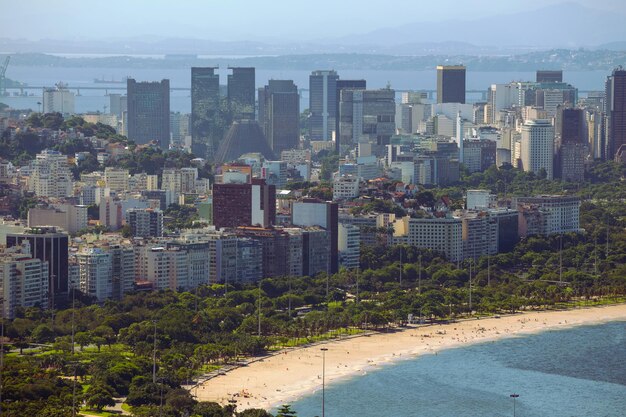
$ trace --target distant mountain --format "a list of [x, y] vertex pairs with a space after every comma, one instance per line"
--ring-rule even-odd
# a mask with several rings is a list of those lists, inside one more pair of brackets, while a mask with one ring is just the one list
[[565, 47], [572, 48], [593, 46], [626, 39], [626, 15], [588, 8], [572, 1], [556, 5], [552, 5], [536, 10], [466, 21], [456, 20], [437, 22], [417, 22], [394, 27], [384, 28], [361, 34], [342, 37], [324, 41], [347, 45], [385, 45], [409, 42], [414, 39], [423, 42], [433, 42], [462, 41], [475, 45], [528, 46], [543, 50], [555, 47]]

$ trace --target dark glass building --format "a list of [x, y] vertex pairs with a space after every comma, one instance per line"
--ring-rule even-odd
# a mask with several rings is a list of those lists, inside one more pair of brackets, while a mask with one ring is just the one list
[[35, 227], [30, 229], [23, 233], [17, 234], [7, 234], [6, 239], [6, 247], [20, 246], [24, 240], [28, 241], [30, 245], [33, 257], [49, 263], [49, 277], [50, 305], [56, 305], [67, 296], [69, 288], [68, 267], [68, 234], [57, 232], [56, 227], [46, 227]]
[[466, 67], [461, 65], [455, 66], [445, 66], [439, 65], [437, 68], [437, 103], [465, 103], [466, 83]]
[[338, 153], [340, 150], [340, 101], [341, 91], [345, 89], [355, 89], [366, 90], [366, 80], [337, 80], [336, 82], [335, 103], [336, 101], [335, 124], [335, 149]]
[[299, 96], [297, 87], [292, 80], [269, 80], [269, 84], [259, 90], [259, 122], [269, 145], [275, 155], [280, 155], [281, 151], [296, 148], [298, 147], [300, 134], [299, 127], [300, 110], [299, 109]]
[[607, 131], [606, 138], [606, 159], [611, 160], [615, 158], [621, 146], [626, 146], [626, 71], [620, 66], [613, 71], [611, 76], [607, 77], [605, 88], [606, 94], [605, 113], [606, 111], [606, 127]]
[[309, 109], [311, 113], [308, 120], [309, 126], [309, 136], [312, 141], [327, 141], [332, 140], [332, 133], [336, 126], [337, 105], [338, 101], [336, 93], [339, 77], [335, 71], [318, 71], [313, 72], [309, 78]]
[[251, 183], [237, 184], [213, 184], [213, 223], [216, 228], [247, 226], [269, 227], [275, 223], [276, 211], [276, 189], [274, 185], [267, 185], [263, 179], [253, 179]]
[[541, 83], [563, 83], [563, 70], [536, 70], [536, 82]]
[[231, 117], [233, 121], [244, 119], [255, 119], [255, 67], [229, 67], [228, 69], [232, 71], [232, 74], [229, 74], [227, 80], [227, 94]]
[[199, 157], [211, 159], [218, 146], [221, 135], [217, 132], [219, 127], [219, 122], [217, 118], [219, 114], [220, 97], [219, 88], [219, 75], [215, 73], [216, 67], [191, 67], [191, 132], [192, 142], [191, 149], [193, 154]]
[[130, 77], [127, 81], [128, 133], [128, 138], [134, 141], [138, 144], [145, 144], [155, 140], [161, 148], [168, 149], [170, 138], [170, 93], [169, 80], [165, 79], [160, 82], [137, 82]]

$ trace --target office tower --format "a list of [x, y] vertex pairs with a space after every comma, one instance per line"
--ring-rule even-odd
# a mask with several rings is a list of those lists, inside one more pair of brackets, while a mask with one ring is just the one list
[[227, 76], [227, 92], [230, 114], [232, 121], [246, 119], [255, 119], [255, 67], [228, 67], [233, 72]]
[[57, 112], [65, 115], [75, 113], [75, 97], [74, 93], [68, 90], [64, 84], [58, 83], [55, 88], [44, 88], [43, 93], [43, 113], [50, 113]]
[[6, 319], [14, 319], [17, 307], [34, 307], [38, 306], [44, 309], [48, 307], [48, 299], [49, 271], [48, 262], [43, 261], [31, 255], [31, 248], [27, 240], [21, 244], [8, 248], [0, 248], [0, 307], [2, 311], [2, 317]]
[[437, 103], [465, 103], [466, 81], [466, 67], [461, 65], [453, 66], [447, 66], [439, 65], [437, 68]]
[[340, 126], [339, 131], [341, 144], [352, 146], [362, 143], [383, 146], [389, 144], [391, 136], [395, 134], [395, 91], [391, 89], [368, 90], [342, 89], [340, 99]]
[[128, 138], [138, 144], [146, 144], [152, 141], [156, 141], [157, 145], [163, 149], [167, 149], [170, 139], [170, 93], [169, 80], [165, 79], [160, 82], [137, 82], [131, 78], [127, 78], [127, 102], [128, 110], [127, 114], [128, 122]]
[[283, 161], [269, 161], [267, 160], [263, 162], [261, 170], [261, 178], [265, 179], [267, 184], [276, 186], [277, 189], [283, 189], [287, 183], [287, 162]]
[[47, 149], [36, 155], [36, 159], [31, 163], [32, 171], [28, 181], [29, 191], [33, 191], [37, 197], [50, 197], [59, 198], [68, 197], [73, 195], [73, 179], [66, 156], [57, 151]]
[[126, 211], [126, 222], [129, 226], [133, 237], [159, 237], [163, 236], [163, 212], [158, 209], [131, 208]]
[[545, 119], [538, 119], [536, 120], [527, 120], [522, 127], [521, 142], [521, 153], [522, 167], [524, 171], [537, 174], [543, 169], [548, 174], [546, 178], [552, 180], [553, 176], [554, 133], [554, 129], [550, 121]]
[[536, 83], [563, 83], [563, 70], [536, 70]]
[[337, 97], [336, 93], [339, 77], [335, 71], [319, 71], [313, 71], [309, 78], [309, 108], [310, 112], [309, 121], [309, 134], [310, 140], [317, 141], [327, 141], [332, 140], [332, 133], [335, 128], [337, 111]]
[[234, 161], [246, 153], [260, 153], [266, 159], [272, 160], [276, 158], [258, 122], [254, 120], [241, 120], [239, 121], [234, 121], [225, 136], [219, 147], [214, 159], [215, 163], [222, 163]]
[[276, 188], [272, 185], [267, 185], [263, 179], [252, 179], [252, 183], [213, 184], [213, 222], [216, 228], [258, 225], [262, 227], [268, 227], [274, 224], [276, 215]]
[[59, 233], [55, 227], [38, 227], [27, 229], [24, 233], [16, 234], [7, 234], [6, 239], [6, 247], [21, 246], [25, 240], [29, 243], [32, 257], [48, 263], [48, 271], [49, 305], [55, 305], [59, 300], [67, 295], [69, 287], [68, 270], [68, 235], [64, 233]]
[[607, 160], [614, 160], [621, 147], [626, 146], [626, 71], [621, 66], [613, 70], [612, 75], [607, 77], [605, 88], [605, 107], [606, 120], [605, 124], [606, 134], [606, 146], [605, 156]]
[[219, 76], [215, 71], [218, 67], [191, 67], [191, 130], [192, 144], [191, 149], [193, 154], [199, 157], [206, 158], [211, 158], [218, 147], [221, 136], [218, 132], [220, 127], [218, 118], [220, 114], [219, 110], [220, 104], [219, 81]]
[[585, 124], [585, 113], [583, 109], [576, 109], [559, 107], [556, 115], [555, 132], [555, 175], [566, 181], [580, 182], [584, 180], [584, 173], [585, 163], [588, 153], [588, 147], [587, 132]]
[[315, 199], [304, 199], [304, 200], [293, 203], [292, 214], [292, 225], [303, 227], [317, 226], [321, 227], [330, 232], [330, 273], [338, 272], [338, 205], [335, 203], [322, 201]]
[[335, 148], [336, 152], [340, 152], [340, 105], [341, 91], [345, 89], [349, 89], [366, 90], [366, 80], [337, 80], [336, 83], [335, 102], [336, 100], [335, 127]]
[[466, 169], [471, 173], [484, 171], [496, 163], [496, 142], [488, 139], [471, 139], [467, 140], [464, 140], [464, 152], [463, 163]]
[[299, 143], [299, 120], [300, 116], [299, 107], [299, 96], [297, 88], [292, 80], [269, 80], [269, 84], [259, 90], [259, 122], [264, 133], [268, 143], [275, 154], [278, 155], [284, 150], [297, 148]]

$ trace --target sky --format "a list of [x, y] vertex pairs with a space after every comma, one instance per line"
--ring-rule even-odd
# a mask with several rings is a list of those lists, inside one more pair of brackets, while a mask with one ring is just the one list
[[[376, 29], [416, 22], [474, 19], [536, 9], [549, 5], [561, 3], [565, 0], [387, 0], [383, 1], [347, 0], [170, 0], [0, 0], [0, 38], [37, 40], [42, 39], [66, 39], [83, 40], [140, 37], [145, 36], [182, 37], [228, 41], [235, 40], [288, 40], [293, 41], [314, 40], [368, 32]], [[575, 0], [583, 6], [620, 13], [626, 15], [626, 0]]]

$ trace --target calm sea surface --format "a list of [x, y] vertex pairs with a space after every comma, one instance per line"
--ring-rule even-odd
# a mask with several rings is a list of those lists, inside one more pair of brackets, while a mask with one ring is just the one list
[[[513, 400], [509, 395], [517, 392], [516, 416], [532, 417], [597, 416], [626, 416], [626, 321], [600, 325], [579, 327], [452, 349], [368, 371], [365, 375], [331, 385], [326, 390], [326, 417], [492, 416], [513, 416]], [[321, 389], [319, 391], [292, 404], [299, 417], [321, 416]]]
[[[26, 83], [31, 86], [42, 86], [53, 87], [55, 83], [61, 81], [73, 87], [125, 87], [125, 84], [112, 84], [94, 83], [94, 79], [121, 80], [128, 75], [140, 81], [157, 81], [165, 78], [170, 79], [170, 87], [188, 88], [191, 82], [190, 69], [153, 69], [105, 68], [37, 67], [15, 66], [9, 65], [6, 72], [7, 78]], [[373, 70], [355, 71], [337, 71], [342, 79], [366, 79], [369, 88], [383, 88], [389, 83], [392, 88], [399, 90], [432, 90], [436, 88], [436, 70], [430, 71], [377, 71]], [[535, 80], [534, 72], [485, 72], [467, 71], [467, 89], [486, 91], [491, 83], [504, 83], [516, 80]], [[603, 90], [608, 71], [565, 71], [563, 79], [582, 90]], [[270, 79], [290, 79], [301, 88], [308, 89], [310, 71], [296, 70], [269, 70], [257, 69], [256, 74], [256, 85], [261, 88]], [[80, 113], [92, 111], [101, 111], [110, 104], [104, 90], [93, 90], [83, 89], [75, 101], [76, 111]], [[32, 97], [0, 97], [0, 101], [16, 108], [25, 108], [38, 109], [37, 101], [41, 101], [41, 91], [30, 90]], [[189, 113], [191, 108], [189, 91], [172, 91], [171, 96], [171, 111]], [[308, 108], [308, 92], [302, 92], [301, 97], [301, 110]], [[220, 84], [226, 84], [227, 68], [220, 67]], [[480, 101], [480, 94], [469, 94], [468, 101]], [[126, 90], [112, 90], [108, 93], [122, 92]]]

